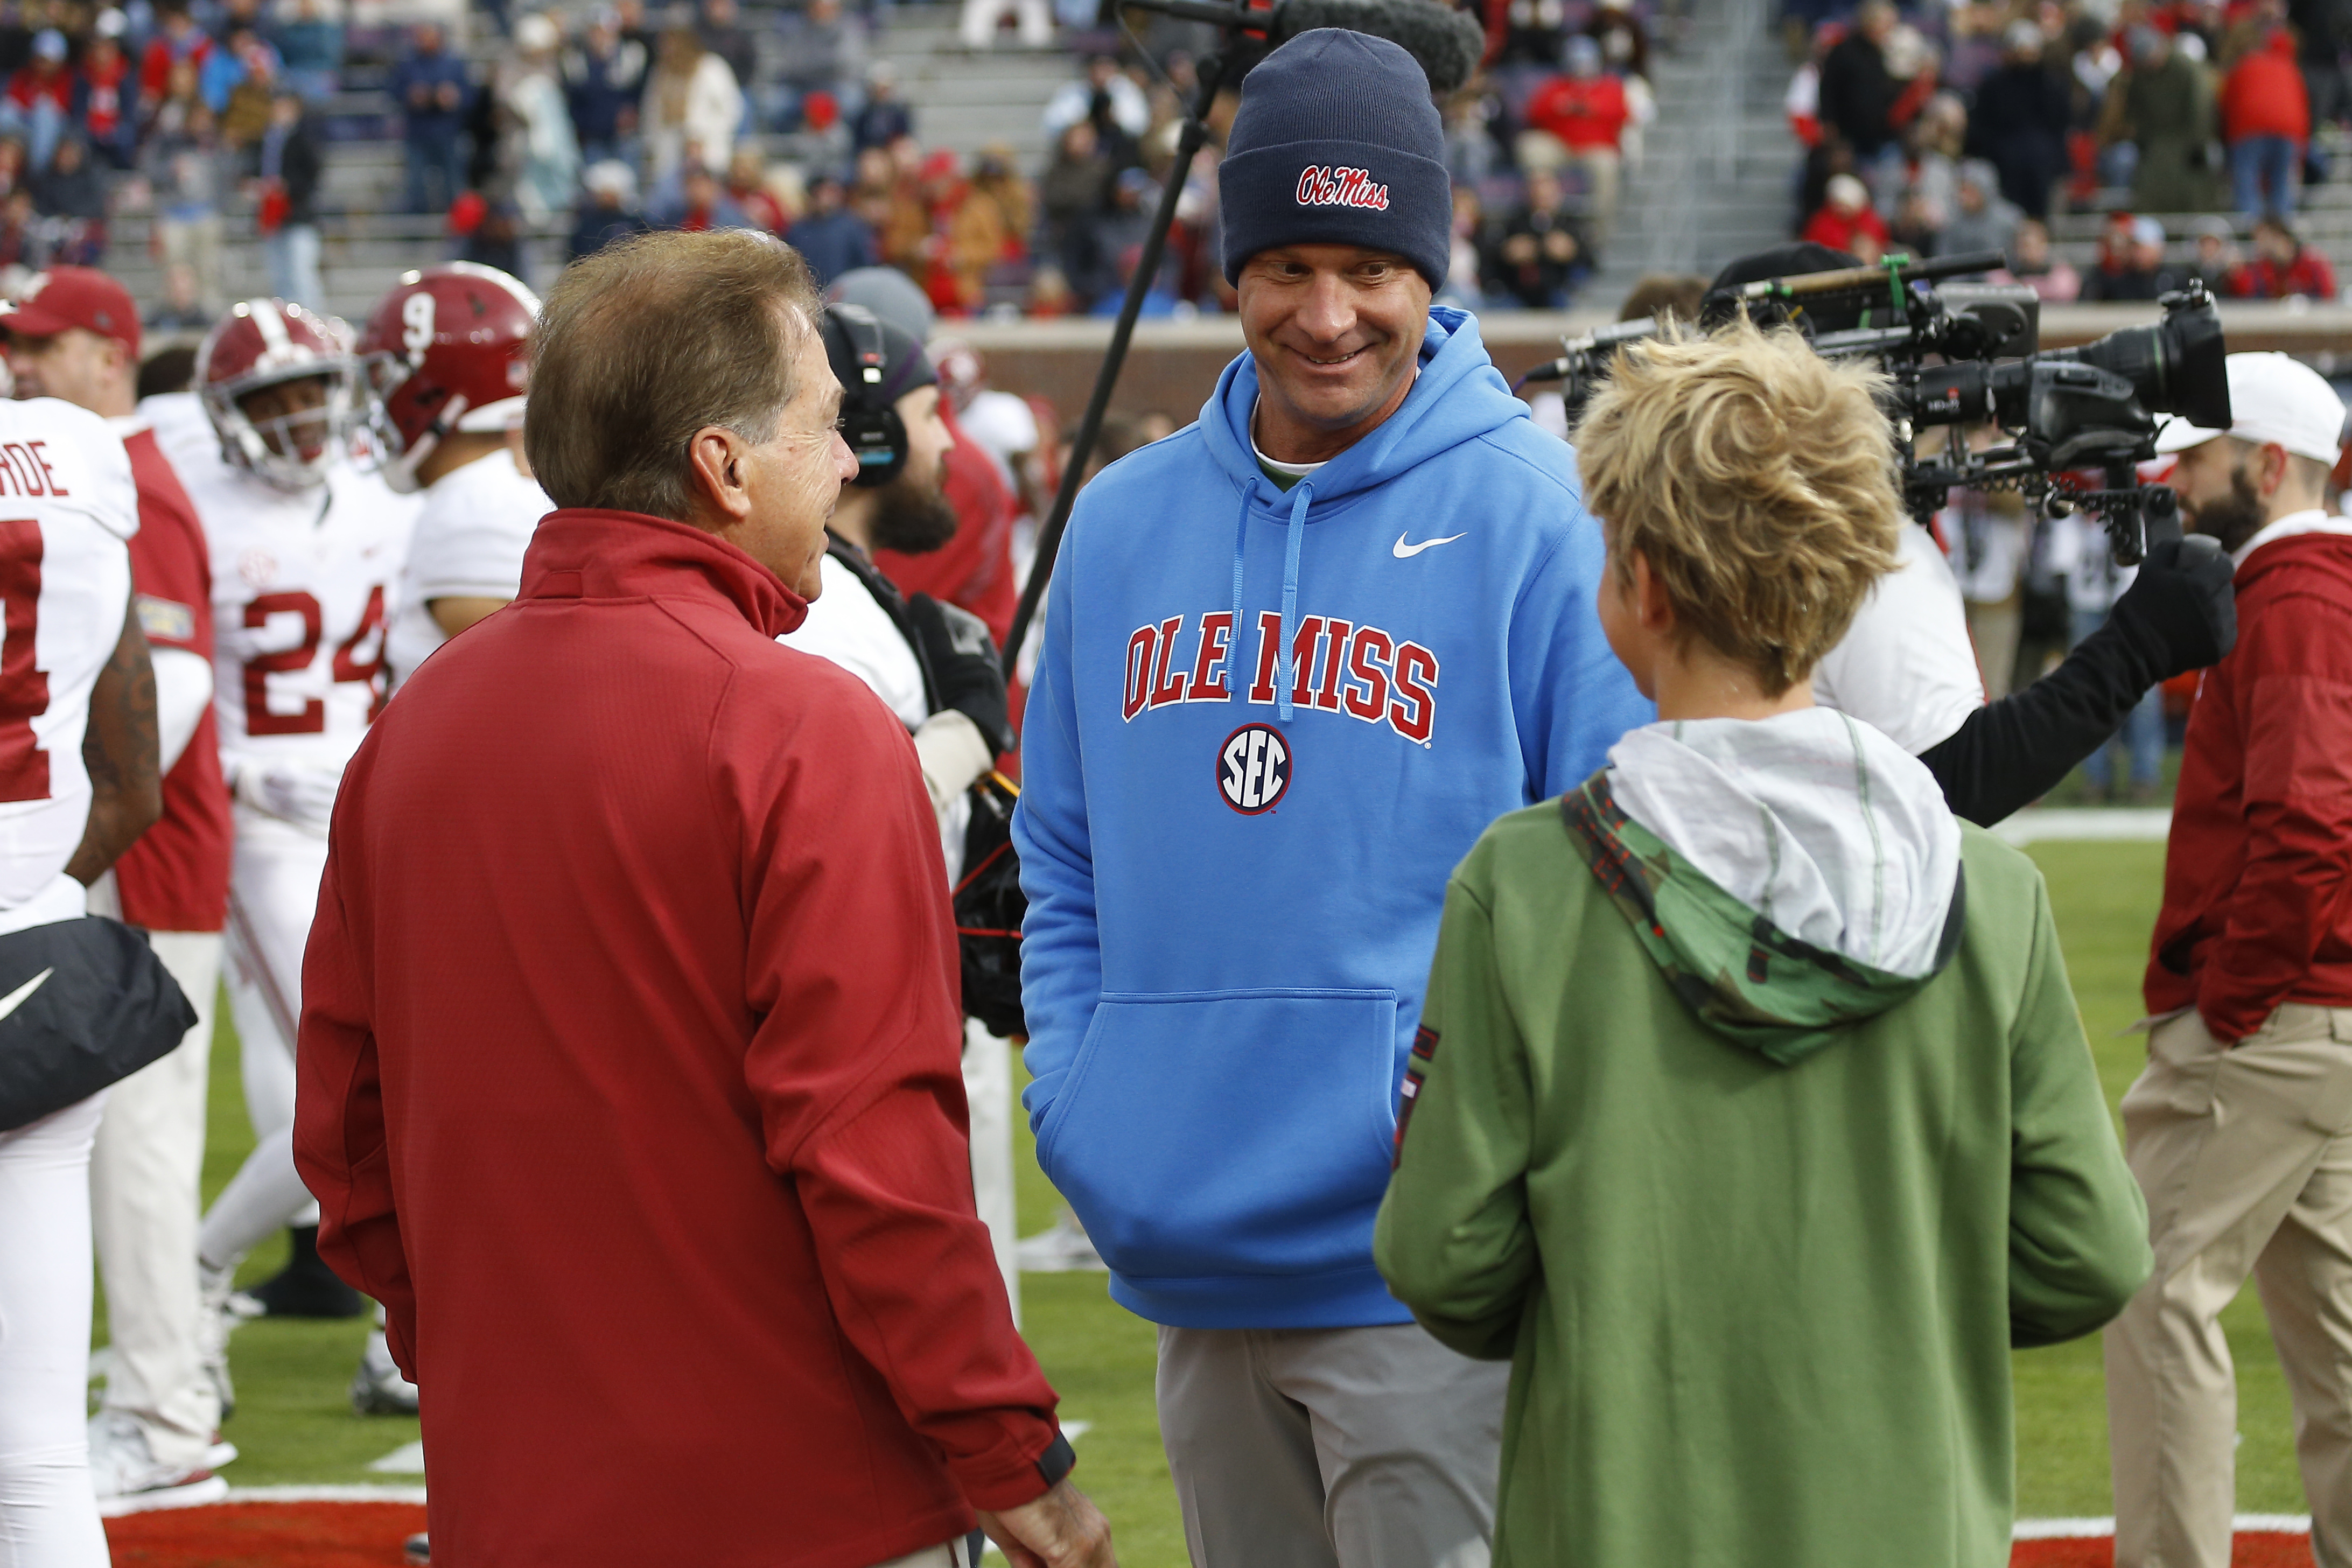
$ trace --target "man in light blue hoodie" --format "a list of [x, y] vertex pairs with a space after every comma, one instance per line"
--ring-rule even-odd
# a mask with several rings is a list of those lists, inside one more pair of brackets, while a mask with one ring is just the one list
[[1024, 937], [1031, 1115], [1040, 1158], [1110, 1266], [1114, 1298], [1160, 1326], [1159, 1413], [1195, 1568], [1475, 1568], [1488, 1561], [1505, 1378], [1429, 1339], [1373, 1268], [1370, 1229], [1388, 1179], [1397, 1105], [1450, 871], [1492, 818], [1579, 784], [1650, 710], [1611, 655], [1593, 612], [1602, 540], [1578, 497], [1569, 448], [1539, 433], [1490, 363], [1471, 316], [1429, 304], [1446, 270], [1450, 199], [1439, 121], [1420, 68], [1396, 45], [1351, 32], [1308, 31], [1277, 48], [1248, 79], [1220, 173], [1225, 269], [1237, 287], [1248, 352], [1228, 367], [1197, 424], [1110, 467], [1081, 497], [1055, 579], [1024, 738], [1025, 793], [1013, 827], [1031, 908]]

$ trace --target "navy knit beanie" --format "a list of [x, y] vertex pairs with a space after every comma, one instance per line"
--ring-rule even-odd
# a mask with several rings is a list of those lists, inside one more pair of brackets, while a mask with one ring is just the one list
[[1451, 184], [1444, 162], [1442, 123], [1422, 66], [1399, 44], [1355, 31], [1325, 27], [1298, 34], [1270, 53], [1246, 78], [1219, 174], [1224, 271], [1233, 283], [1250, 257], [1276, 246], [1315, 243], [1354, 245], [1401, 254], [1437, 289], [1446, 279], [1450, 253]]

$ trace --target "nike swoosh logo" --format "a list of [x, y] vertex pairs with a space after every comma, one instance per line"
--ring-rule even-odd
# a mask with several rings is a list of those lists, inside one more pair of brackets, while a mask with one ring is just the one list
[[1419, 543], [1407, 544], [1405, 533], [1401, 533], [1391, 551], [1396, 559], [1409, 559], [1430, 548], [1454, 542], [1466, 535], [1460, 533], [1455, 535], [1428, 540]]
[[32, 994], [50, 977], [55, 971], [51, 968], [42, 971], [22, 985], [0, 998], [0, 1021], [14, 1013]]

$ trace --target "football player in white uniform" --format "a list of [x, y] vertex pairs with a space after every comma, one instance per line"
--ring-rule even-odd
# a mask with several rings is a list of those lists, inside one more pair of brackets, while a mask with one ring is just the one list
[[[326, 830], [342, 769], [385, 697], [383, 642], [416, 508], [351, 458], [362, 413], [354, 363], [337, 327], [282, 300], [240, 302], [209, 332], [199, 349], [193, 397], [203, 410], [203, 427], [163, 397], [145, 405], [201, 518], [210, 546], [215, 625], [215, 706], [225, 772], [236, 799], [226, 969], [230, 1003], [242, 1044], [242, 1078], [257, 1146], [205, 1216], [198, 1252], [208, 1300], [226, 1305], [237, 1260], [273, 1229], [290, 1223], [314, 1234], [317, 1210], [293, 1168], [290, 1142], [301, 963], [327, 851]], [[303, 1289], [321, 1301], [257, 1291], [273, 1310], [333, 1315], [363, 1310], [314, 1259]], [[215, 1375], [226, 1382], [225, 1358], [215, 1349]]]
[[88, 1082], [71, 1069], [26, 1079], [26, 1068], [44, 1060], [30, 1031], [73, 1021], [52, 1011], [72, 995], [121, 997], [161, 976], [171, 1015], [152, 1061], [192, 1022], [186, 1005], [145, 945], [113, 922], [85, 920], [85, 890], [161, 812], [153, 678], [138, 617], [131, 613], [130, 538], [137, 530], [137, 494], [124, 446], [98, 416], [53, 398], [0, 404], [0, 1055], [15, 1056], [0, 1110], [0, 1549], [11, 1563], [50, 1568], [103, 1568], [109, 1557], [87, 1468], [85, 1361], [90, 1331], [92, 1263], [88, 1167], [110, 1075]]
[[520, 437], [527, 370], [525, 349], [539, 310], [538, 298], [519, 279], [488, 266], [457, 261], [404, 275], [374, 308], [356, 344], [387, 479], [397, 491], [422, 490], [423, 500], [386, 647], [394, 690], [442, 643], [517, 596], [524, 556], [540, 519], [555, 508], [521, 462]]

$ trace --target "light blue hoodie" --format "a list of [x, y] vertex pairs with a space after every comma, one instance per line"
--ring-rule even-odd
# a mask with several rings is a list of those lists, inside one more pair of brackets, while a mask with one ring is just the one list
[[1593, 609], [1603, 543], [1575, 488], [1570, 448], [1538, 431], [1490, 363], [1470, 315], [1433, 309], [1415, 386], [1386, 423], [1286, 493], [1258, 469], [1249, 435], [1258, 375], [1246, 353], [1227, 368], [1198, 423], [1111, 466], [1081, 496], [1058, 562], [1024, 733], [1024, 792], [1013, 826], [1028, 898], [1023, 976], [1037, 1155], [1111, 1268], [1113, 1296], [1148, 1320], [1189, 1327], [1327, 1327], [1408, 1321], [1371, 1263], [1371, 1228], [1389, 1176], [1399, 1088], [1414, 1034], [1449, 874], [1491, 820], [1583, 782], [1622, 732], [1654, 717], [1607, 647]]

